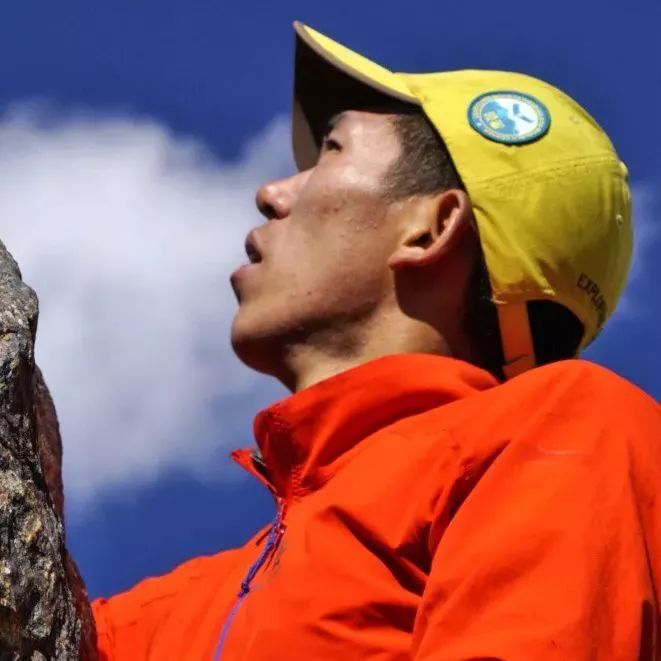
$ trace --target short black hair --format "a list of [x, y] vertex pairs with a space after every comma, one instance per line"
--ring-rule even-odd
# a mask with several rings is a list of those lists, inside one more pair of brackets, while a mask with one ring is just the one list
[[[418, 109], [398, 110], [392, 117], [401, 145], [401, 154], [387, 175], [387, 195], [393, 199], [401, 199], [416, 195], [430, 195], [454, 188], [465, 190], [463, 183], [441, 138], [424, 114]], [[493, 302], [489, 276], [483, 252], [480, 247], [470, 278], [467, 297], [464, 324], [472, 345], [475, 362], [502, 380], [504, 359], [496, 306]], [[527, 304], [536, 363], [540, 365], [576, 356], [585, 330], [577, 317], [563, 305], [547, 300], [534, 300]]]

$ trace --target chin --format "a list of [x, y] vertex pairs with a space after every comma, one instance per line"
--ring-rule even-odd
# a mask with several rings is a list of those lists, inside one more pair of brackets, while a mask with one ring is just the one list
[[234, 318], [231, 329], [231, 345], [238, 358], [248, 367], [262, 373], [271, 375], [277, 378], [281, 352], [278, 348], [273, 335], [260, 325], [256, 323], [240, 310]]

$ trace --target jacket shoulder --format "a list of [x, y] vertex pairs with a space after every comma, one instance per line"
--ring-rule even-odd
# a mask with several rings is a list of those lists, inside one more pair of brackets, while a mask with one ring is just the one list
[[587, 361], [574, 359], [554, 363], [534, 369], [497, 386], [482, 391], [458, 401], [431, 410], [419, 416], [404, 431], [408, 437], [429, 437], [431, 443], [419, 445], [421, 453], [427, 448], [432, 455], [439, 454], [439, 448], [452, 449], [457, 461], [465, 467], [485, 466], [509, 447], [532, 445], [542, 442], [556, 444], [559, 451], [576, 450], [615, 455], [631, 449], [637, 454], [653, 455], [661, 466], [661, 406], [640, 389], [606, 368]]
[[610, 458], [612, 466], [639, 465], [648, 464], [647, 472], [653, 469], [657, 474], [661, 468], [661, 406], [641, 389], [608, 369], [588, 361], [574, 359], [550, 364], [530, 371], [498, 387], [501, 405], [508, 411], [511, 419], [512, 439], [519, 444], [535, 444], [542, 438], [551, 441], [561, 449], [582, 451], [605, 462]]
[[[579, 401], [585, 409], [591, 405], [603, 407], [602, 412], [607, 419], [614, 413], [631, 414], [644, 411], [657, 418], [661, 413], [661, 406], [650, 396], [637, 386], [607, 368], [586, 360], [573, 359], [552, 363], [535, 369], [518, 377], [511, 382], [512, 389], [519, 389], [531, 391], [541, 399], [570, 394], [570, 398]], [[614, 406], [605, 407], [609, 403]]]

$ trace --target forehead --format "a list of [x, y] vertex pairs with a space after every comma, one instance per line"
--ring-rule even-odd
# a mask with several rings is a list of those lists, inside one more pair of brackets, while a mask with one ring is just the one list
[[343, 142], [343, 147], [348, 147], [350, 152], [369, 150], [380, 153], [384, 158], [398, 154], [401, 149], [400, 139], [396, 127], [395, 121], [396, 115], [391, 112], [370, 109], [366, 110], [348, 110], [335, 114], [328, 122], [324, 136], [329, 136], [333, 134]]
[[328, 121], [325, 128], [325, 134], [329, 133], [334, 129], [355, 130], [361, 128], [368, 128], [372, 130], [380, 130], [395, 134], [395, 114], [385, 109], [375, 108], [370, 109], [352, 110], [344, 110], [333, 115]]
[[349, 167], [357, 170], [370, 177], [387, 171], [400, 156], [402, 147], [394, 119], [396, 115], [391, 112], [368, 110], [349, 110], [334, 115], [328, 124], [327, 136], [341, 145], [344, 156], [338, 160], [332, 159], [332, 162], [342, 168]]

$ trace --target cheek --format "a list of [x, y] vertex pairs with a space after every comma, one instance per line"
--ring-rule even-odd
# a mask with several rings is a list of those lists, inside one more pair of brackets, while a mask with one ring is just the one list
[[309, 179], [299, 198], [301, 211], [305, 213], [314, 213], [320, 221], [346, 218], [354, 216], [356, 221], [369, 221], [372, 216], [382, 211], [384, 204], [380, 181], [371, 173], [356, 167], [340, 165], [339, 159], [334, 166], [318, 169]]
[[319, 167], [309, 178], [300, 192], [289, 216], [284, 219], [273, 221], [272, 236], [273, 270], [269, 272], [267, 287], [281, 302], [285, 299], [297, 301], [297, 306], [331, 307], [361, 305], [382, 295], [390, 274], [386, 261], [394, 248], [391, 223], [387, 222], [388, 205], [374, 180], [349, 168]]
[[391, 273], [387, 266], [388, 249], [382, 233], [376, 231], [377, 222], [373, 219], [368, 222], [359, 214], [354, 214], [357, 205], [336, 201], [333, 216], [328, 222], [316, 223], [311, 231], [311, 224], [304, 227], [292, 226], [292, 242], [286, 252], [289, 257], [284, 264], [289, 291], [302, 312], [311, 307], [319, 312], [332, 314], [344, 312], [351, 314], [352, 310], [360, 309], [378, 302], [385, 294]]
[[384, 221], [388, 207], [384, 199], [380, 185], [374, 178], [354, 168], [347, 167], [329, 168], [316, 171], [301, 192], [291, 215], [292, 228], [310, 248], [312, 252], [327, 245], [334, 246], [344, 246], [348, 249], [373, 240], [373, 235], [381, 232], [384, 228]]
[[383, 254], [385, 238], [383, 231], [384, 208], [373, 197], [364, 193], [343, 190], [320, 197], [300, 208], [301, 213], [291, 217], [290, 232], [283, 233], [284, 249], [291, 258], [289, 266], [310, 282], [318, 283], [333, 278], [338, 284], [357, 277], [368, 277], [369, 273], [382, 269], [385, 261]]

